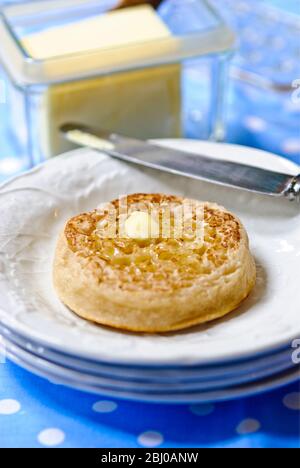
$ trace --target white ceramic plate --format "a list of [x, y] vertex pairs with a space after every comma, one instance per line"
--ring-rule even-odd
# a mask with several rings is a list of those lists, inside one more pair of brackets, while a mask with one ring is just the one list
[[[43, 345], [80, 357], [106, 362], [139, 365], [169, 366], [214, 363], [232, 361], [289, 346], [294, 337], [300, 336], [298, 276], [300, 257], [300, 212], [299, 205], [209, 184], [138, 168], [115, 161], [99, 153], [87, 150], [79, 150], [50, 161], [28, 173], [2, 185], [0, 192], [1, 221], [0, 234], [0, 317], [3, 324], [7, 323], [18, 333]], [[124, 333], [91, 324], [79, 318], [61, 304], [52, 288], [51, 273], [53, 254], [57, 235], [67, 219], [74, 214], [94, 208], [102, 202], [123, 194], [137, 191], [177, 193], [196, 198], [214, 201], [223, 204], [241, 217], [248, 230], [258, 267], [258, 281], [254, 292], [238, 311], [210, 325], [198, 327], [174, 334], [150, 336]], [[287, 161], [263, 152], [243, 147], [191, 141], [172, 141], [167, 145], [217, 157], [250, 163], [294, 174], [300, 169]]]
[[196, 385], [202, 384], [208, 387], [217, 386], [221, 387], [227, 384], [237, 384], [243, 382], [250, 382], [259, 378], [269, 376], [283, 370], [290, 368], [292, 364], [292, 349], [290, 348], [274, 353], [266, 355], [260, 355], [255, 359], [236, 362], [230, 365], [226, 365], [174, 368], [163, 368], [133, 367], [106, 365], [85, 360], [80, 359], [76, 359], [41, 346], [37, 343], [28, 342], [18, 335], [0, 326], [0, 333], [2, 333], [6, 342], [23, 350], [27, 353], [31, 354], [31, 359], [39, 359], [39, 362], [46, 361], [63, 368], [71, 370], [94, 377], [98, 377], [105, 380], [122, 384], [158, 385], [176, 386], [180, 384], [189, 385]]
[[17, 348], [7, 350], [7, 357], [16, 364], [31, 372], [44, 378], [57, 385], [64, 385], [78, 390], [85, 391], [99, 395], [116, 398], [130, 400], [146, 402], [175, 404], [192, 403], [202, 403], [222, 401], [251, 396], [270, 390], [275, 389], [296, 381], [300, 379], [299, 367], [293, 367], [288, 370], [268, 378], [262, 379], [258, 381], [242, 385], [238, 385], [227, 388], [223, 388], [210, 390], [195, 390], [191, 391], [183, 390], [176, 393], [167, 392], [167, 394], [151, 390], [141, 392], [124, 388], [120, 389], [101, 384], [91, 384], [81, 379], [77, 379], [54, 368], [45, 369], [45, 363], [34, 360], [30, 354], [28, 359], [24, 358]]
[[154, 392], [158, 392], [162, 394], [167, 394], [190, 391], [200, 391], [216, 389], [224, 389], [235, 385], [239, 385], [256, 381], [272, 376], [291, 369], [293, 365], [290, 354], [286, 352], [274, 358], [271, 364], [263, 366], [259, 368], [254, 367], [248, 368], [248, 372], [240, 374], [218, 376], [212, 375], [204, 379], [199, 372], [198, 378], [186, 381], [183, 374], [181, 381], [168, 380], [163, 382], [158, 382], [151, 379], [147, 381], [138, 379], [138, 373], [135, 379], [125, 378], [121, 379], [114, 376], [109, 376], [98, 373], [97, 375], [89, 373], [87, 370], [81, 371], [72, 367], [67, 367], [63, 365], [49, 360], [45, 357], [37, 356], [22, 347], [15, 341], [5, 340], [6, 352], [14, 354], [23, 361], [37, 367], [46, 373], [50, 373], [56, 375], [60, 378], [66, 377], [75, 382], [82, 383], [92, 386], [101, 386], [104, 388], [133, 391], [137, 393]]

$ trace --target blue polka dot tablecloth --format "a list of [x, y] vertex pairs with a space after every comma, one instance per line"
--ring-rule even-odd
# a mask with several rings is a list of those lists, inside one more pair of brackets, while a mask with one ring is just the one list
[[295, 448], [300, 447], [299, 437], [300, 411], [300, 386], [296, 384], [258, 397], [223, 403], [202, 405], [167, 405], [147, 404], [105, 399], [52, 384], [23, 370], [8, 362], [0, 366], [0, 447], [82, 447], [90, 448], [183, 447], [286, 447]]
[[[223, 403], [204, 405], [176, 405], [146, 404], [106, 399], [59, 386], [37, 377], [7, 361], [0, 365], [0, 447], [98, 447], [102, 448], [173, 447], [300, 447], [300, 385], [296, 383], [287, 387], [255, 397]], [[228, 141], [266, 149], [282, 155], [300, 164], [299, 101], [287, 98], [278, 103], [273, 95], [250, 93], [246, 87], [236, 83], [231, 92], [228, 121], [229, 125]], [[9, 139], [5, 127], [5, 106], [0, 106], [0, 180], [21, 170], [24, 162], [16, 156], [14, 142]], [[239, 18], [235, 15], [228, 18], [239, 34], [239, 29], [244, 20], [242, 13], [249, 9], [249, 2], [241, 0], [214, 0], [224, 11], [227, 16], [233, 3], [241, 14]], [[249, 41], [242, 42], [238, 61], [243, 61], [244, 54], [260, 67], [264, 67], [264, 58], [247, 49], [249, 42], [257, 40], [257, 36], [251, 34], [251, 28], [245, 28]], [[293, 69], [294, 63], [289, 51], [299, 49], [299, 42], [291, 49], [289, 44], [283, 44], [278, 35], [273, 39], [275, 48], [287, 47], [286, 61], [281, 66], [296, 79], [300, 78]], [[272, 0], [277, 5], [283, 5], [295, 13], [299, 10], [299, 0]]]

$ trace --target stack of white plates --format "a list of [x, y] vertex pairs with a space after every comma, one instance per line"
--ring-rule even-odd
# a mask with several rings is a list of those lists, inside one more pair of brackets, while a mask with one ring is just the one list
[[[0, 189], [0, 328], [7, 357], [21, 366], [54, 382], [103, 395], [146, 401], [169, 402], [203, 402], [221, 400], [250, 395], [286, 384], [300, 378], [299, 367], [293, 359], [293, 340], [300, 337], [299, 304], [300, 224], [300, 206], [283, 200], [272, 199], [147, 170], [143, 170], [114, 161], [99, 153], [86, 150], [79, 150], [52, 160], [30, 172], [4, 184]], [[182, 194], [223, 204], [241, 217], [248, 230], [258, 269], [258, 281], [255, 290], [239, 310], [217, 322], [176, 333], [160, 335], [140, 335], [116, 331], [89, 323], [79, 318], [61, 304], [54, 292], [51, 277], [51, 267], [56, 238], [65, 221], [74, 214], [94, 208], [104, 201], [115, 198], [124, 193], [145, 191]], [[233, 160], [295, 174], [300, 172], [299, 168], [280, 158], [257, 150], [229, 145], [186, 141], [169, 141], [164, 144], [215, 157]]]

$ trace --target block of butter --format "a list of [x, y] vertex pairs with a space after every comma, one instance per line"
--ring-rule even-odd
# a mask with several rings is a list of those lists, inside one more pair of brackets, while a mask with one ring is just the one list
[[158, 238], [160, 234], [160, 230], [159, 221], [146, 212], [140, 211], [135, 211], [126, 219], [124, 227], [125, 235], [129, 238], [139, 240], [137, 239], [143, 240], [151, 238]]
[[[142, 139], [177, 137], [181, 136], [181, 68], [179, 64], [162, 65], [143, 69], [131, 70], [128, 60], [128, 70], [52, 85], [47, 89], [41, 102], [39, 128], [42, 150], [45, 157], [50, 157], [71, 149], [72, 145], [64, 140], [59, 133], [59, 126], [70, 121], [97, 127]], [[135, 44], [154, 42], [159, 39], [170, 37], [171, 33], [151, 6], [144, 5], [111, 12], [63, 26], [59, 26], [23, 37], [23, 46], [32, 57], [42, 59], [94, 50], [105, 49], [106, 54], [118, 48], [125, 59], [127, 50]]]
[[67, 23], [42, 30], [25, 36], [22, 40], [23, 47], [32, 58], [42, 60], [75, 53], [77, 54], [82, 52], [128, 46], [143, 42], [166, 38], [170, 36], [170, 32], [168, 28], [153, 8], [149, 5], [142, 5], [138, 6], [112, 11], [75, 22]]
[[73, 145], [63, 139], [58, 130], [60, 126], [67, 122], [78, 122], [90, 126], [112, 131], [129, 136], [143, 139], [177, 137], [181, 137], [181, 106], [180, 65], [175, 64], [135, 71], [124, 72], [102, 77], [56, 85], [49, 88], [43, 99], [40, 120], [43, 149], [44, 154], [49, 157], [71, 149]]

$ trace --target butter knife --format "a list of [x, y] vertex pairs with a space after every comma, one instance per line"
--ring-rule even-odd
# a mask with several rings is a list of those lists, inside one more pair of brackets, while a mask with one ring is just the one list
[[286, 197], [292, 201], [300, 201], [300, 175], [292, 176], [238, 163], [223, 161], [205, 156], [167, 148], [151, 143], [92, 128], [79, 124], [67, 123], [59, 129], [67, 140], [78, 145], [98, 150], [114, 158], [146, 167], [213, 183], [224, 186], [232, 187], [275, 197]]

